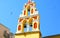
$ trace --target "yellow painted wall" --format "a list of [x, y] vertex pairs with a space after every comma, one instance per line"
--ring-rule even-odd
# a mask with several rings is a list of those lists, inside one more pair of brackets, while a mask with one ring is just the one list
[[40, 32], [27, 32], [25, 33], [15, 34], [15, 38], [41, 38]]
[[30, 35], [31, 37], [29, 38], [39, 38], [40, 37], [39, 33], [35, 33]]
[[24, 35], [15, 35], [15, 38], [24, 38]]

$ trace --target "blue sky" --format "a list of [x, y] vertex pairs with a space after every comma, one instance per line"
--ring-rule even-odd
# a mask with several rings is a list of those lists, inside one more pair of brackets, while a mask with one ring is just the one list
[[[36, 2], [36, 7], [39, 12], [40, 16], [40, 30], [42, 34], [42, 36], [54, 35], [55, 34], [60, 34], [60, 0], [32, 0]], [[24, 3], [25, 3], [29, 0], [0, 0], [0, 23], [1, 23], [10, 29], [11, 32], [15, 34], [18, 22], [19, 15], [20, 15], [24, 5]]]

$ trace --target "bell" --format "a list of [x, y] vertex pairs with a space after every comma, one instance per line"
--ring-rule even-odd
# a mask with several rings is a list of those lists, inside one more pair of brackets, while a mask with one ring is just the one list
[[32, 27], [32, 24], [29, 26]]
[[25, 23], [24, 26], [25, 29], [27, 27]]

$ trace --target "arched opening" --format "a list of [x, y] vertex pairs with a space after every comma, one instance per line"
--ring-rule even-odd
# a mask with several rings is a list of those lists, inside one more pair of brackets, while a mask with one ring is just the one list
[[24, 32], [27, 32], [27, 26], [26, 22], [28, 21], [24, 20], [23, 23], [24, 28]]
[[28, 16], [30, 16], [30, 11], [28, 11]]
[[33, 19], [31, 17], [29, 20], [29, 31], [32, 31], [32, 23]]
[[30, 11], [30, 5], [28, 5], [27, 8], [28, 11]]
[[30, 5], [27, 6], [28, 15], [30, 16]]

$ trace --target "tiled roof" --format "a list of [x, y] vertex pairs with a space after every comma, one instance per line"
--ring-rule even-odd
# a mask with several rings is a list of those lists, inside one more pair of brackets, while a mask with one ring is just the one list
[[0, 25], [1, 25], [9, 30], [11, 30], [9, 28], [0, 23]]
[[57, 35], [46, 36], [41, 38], [46, 38], [51, 37], [60, 36], [60, 34], [55, 34]]

